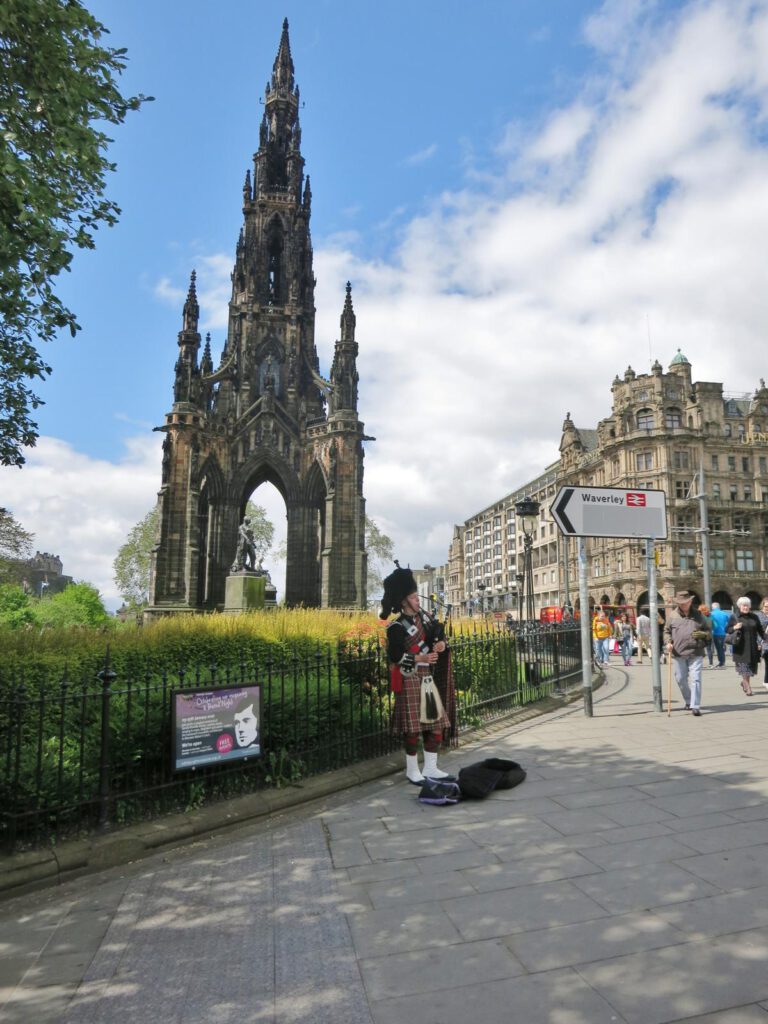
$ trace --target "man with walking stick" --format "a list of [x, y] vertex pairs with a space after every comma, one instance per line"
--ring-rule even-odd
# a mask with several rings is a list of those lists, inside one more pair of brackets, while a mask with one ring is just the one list
[[697, 717], [701, 715], [701, 682], [703, 658], [711, 633], [703, 617], [693, 605], [694, 595], [687, 591], [681, 591], [675, 594], [676, 611], [668, 616], [664, 631], [667, 652], [674, 661], [675, 677], [686, 706]]

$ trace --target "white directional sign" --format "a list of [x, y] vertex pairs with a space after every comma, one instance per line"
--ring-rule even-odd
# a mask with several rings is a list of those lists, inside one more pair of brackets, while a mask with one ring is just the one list
[[565, 486], [560, 489], [550, 510], [561, 532], [569, 536], [604, 537], [632, 537], [654, 539], [666, 539], [667, 533], [666, 495], [662, 490], [639, 489], [632, 490], [596, 487]]

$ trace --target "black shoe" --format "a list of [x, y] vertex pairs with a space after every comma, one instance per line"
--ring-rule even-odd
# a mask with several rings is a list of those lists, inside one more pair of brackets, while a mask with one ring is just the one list
[[685, 710], [690, 710], [690, 706], [689, 704], [685, 704]]
[[692, 715], [697, 716], [701, 716], [701, 712], [699, 708], [695, 708], [693, 709], [692, 710]]

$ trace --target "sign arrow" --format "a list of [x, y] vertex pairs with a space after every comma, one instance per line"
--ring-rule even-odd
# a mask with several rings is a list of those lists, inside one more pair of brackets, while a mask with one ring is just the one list
[[552, 513], [561, 529], [566, 534], [571, 535], [575, 535], [576, 531], [566, 514], [565, 510], [574, 492], [573, 488], [566, 487], [561, 489], [558, 495], [559, 500], [556, 501], [552, 509]]

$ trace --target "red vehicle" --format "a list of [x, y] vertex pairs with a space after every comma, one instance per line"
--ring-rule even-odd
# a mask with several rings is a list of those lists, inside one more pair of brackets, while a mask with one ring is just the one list
[[540, 611], [540, 623], [560, 623], [563, 619], [563, 609], [558, 606], [545, 606]]

